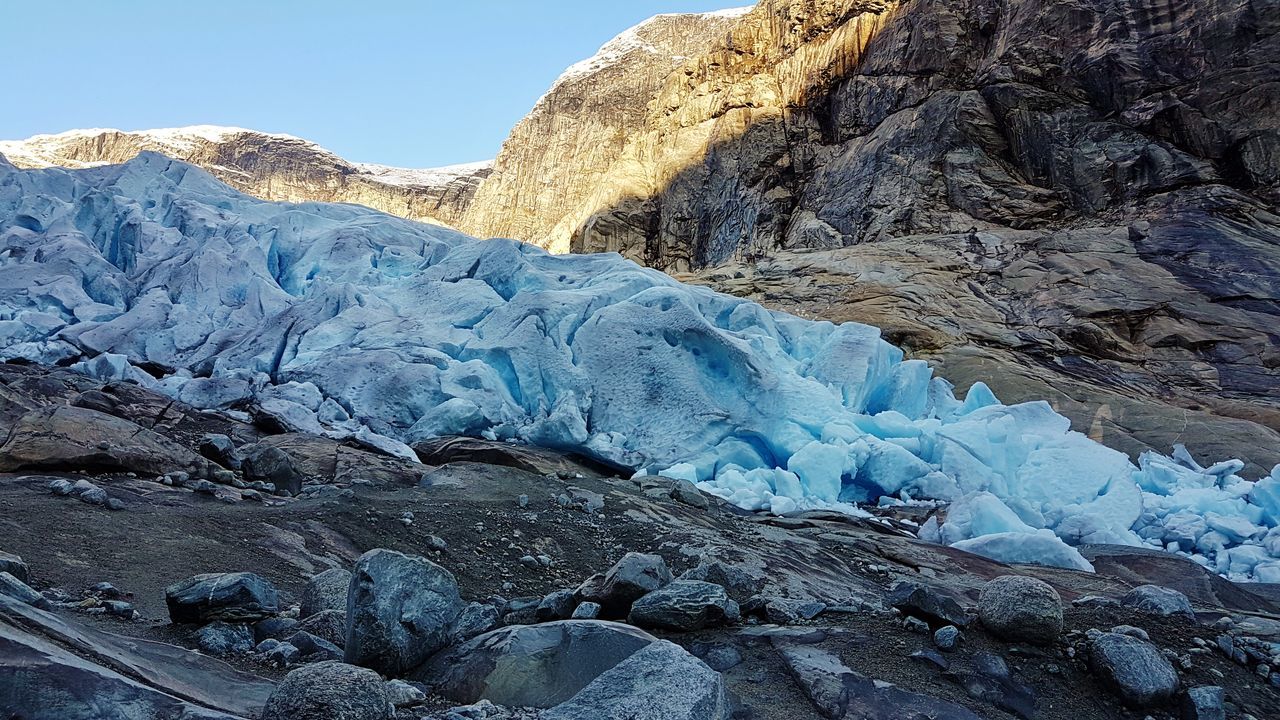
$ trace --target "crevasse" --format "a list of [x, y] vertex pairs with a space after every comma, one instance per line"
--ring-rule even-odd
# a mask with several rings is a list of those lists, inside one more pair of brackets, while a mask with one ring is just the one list
[[[194, 167], [146, 152], [127, 164], [83, 170], [17, 170], [0, 161], [0, 358], [66, 363], [99, 377], [136, 380], [200, 408], [222, 408], [248, 396], [301, 430], [359, 436], [409, 458], [411, 442], [440, 434], [465, 434], [570, 449], [640, 472], [686, 479], [745, 508], [782, 513], [802, 509], [931, 499], [951, 502], [943, 524], [931, 518], [919, 535], [1001, 560], [1090, 569], [1074, 546], [1089, 542], [1146, 545], [1180, 553], [1232, 578], [1280, 582], [1280, 468], [1256, 483], [1241, 478], [1238, 460], [1201, 468], [1182, 448], [1169, 457], [1147, 452], [1135, 466], [1123, 455], [1070, 430], [1069, 422], [1043, 401], [1005, 406], [980, 382], [956, 399], [951, 385], [885, 341], [872, 326], [809, 321], [676, 281], [613, 255], [554, 256], [511, 240], [480, 240], [351, 205], [268, 203], [237, 193]], [[145, 362], [175, 370], [158, 380], [135, 367]]]

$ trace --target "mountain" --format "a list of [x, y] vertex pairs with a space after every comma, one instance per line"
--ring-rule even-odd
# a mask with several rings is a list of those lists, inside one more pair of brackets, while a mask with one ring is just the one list
[[475, 236], [517, 238], [561, 253], [570, 251], [571, 226], [581, 203], [618, 163], [623, 152], [645, 125], [653, 99], [674, 72], [709, 47], [717, 46], [751, 8], [708, 13], [660, 14], [628, 30], [604, 45], [597, 54], [568, 68], [510, 133], [495, 161], [495, 173], [483, 183], [458, 225]]
[[314, 143], [292, 136], [229, 127], [196, 126], [131, 132], [108, 129], [75, 130], [53, 135], [38, 135], [25, 140], [0, 142], [0, 153], [20, 168], [38, 168], [56, 166], [77, 168], [124, 162], [144, 151], [158, 152], [202, 167], [233, 187], [263, 199], [294, 202], [315, 201], [357, 203], [407, 218], [450, 225], [457, 223], [461, 212], [491, 168], [490, 162], [418, 170], [348, 162]]
[[[516, 131], [461, 222], [469, 234], [511, 236], [560, 251], [617, 251], [642, 263], [809, 317], [875, 323], [913, 356], [934, 362], [954, 378], [985, 379], [1006, 400], [1047, 397], [1083, 431], [1132, 455], [1192, 439], [1211, 455], [1237, 455], [1262, 471], [1280, 460], [1280, 220], [1275, 212], [1280, 193], [1280, 16], [1273, 3], [1230, 0], [1083, 0], [1076, 2], [973, 0], [765, 0], [743, 15], [721, 19], [705, 42], [667, 72], [624, 61], [555, 87]], [[598, 99], [622, 95], [628, 107], [597, 133]]]

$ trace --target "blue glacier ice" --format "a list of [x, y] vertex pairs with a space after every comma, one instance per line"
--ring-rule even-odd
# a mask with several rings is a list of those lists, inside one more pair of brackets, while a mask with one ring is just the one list
[[[351, 205], [269, 203], [240, 194], [192, 166], [145, 152], [126, 164], [81, 170], [17, 170], [0, 160], [0, 358], [62, 363], [97, 377], [138, 382], [202, 408], [218, 409], [250, 397], [292, 428], [362, 441], [412, 459], [411, 443], [441, 434], [462, 434], [574, 450], [637, 472], [686, 479], [745, 508], [783, 513], [815, 507], [861, 513], [856, 504], [928, 498], [952, 503], [942, 523], [930, 519], [920, 535], [1001, 560], [1089, 569], [1074, 545], [1088, 543], [1143, 545], [1181, 553], [1233, 579], [1280, 579], [1280, 469], [1255, 483], [1241, 478], [1238, 460], [1202, 468], [1181, 448], [1169, 457], [1147, 452], [1137, 464], [1077, 432], [1044, 401], [1005, 406], [980, 382], [961, 398], [921, 360], [908, 360], [873, 327], [805, 320], [674, 280], [611, 254], [558, 256], [510, 240], [480, 240]], [[143, 366], [173, 368], [161, 378], [142, 371]]]

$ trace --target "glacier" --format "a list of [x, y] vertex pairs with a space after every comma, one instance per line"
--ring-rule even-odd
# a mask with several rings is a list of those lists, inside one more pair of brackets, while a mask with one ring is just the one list
[[1202, 467], [1181, 447], [1168, 456], [1147, 452], [1137, 462], [1078, 433], [1044, 401], [1004, 406], [982, 382], [969, 387], [962, 398], [922, 360], [908, 359], [871, 326], [805, 320], [671, 279], [612, 254], [559, 256], [508, 239], [481, 240], [352, 205], [266, 202], [239, 193], [194, 167], [148, 151], [125, 164], [76, 170], [18, 170], [0, 157], [0, 359], [67, 365], [98, 378], [138, 382], [200, 408], [227, 411], [249, 399], [293, 429], [360, 441], [413, 460], [412, 443], [437, 435], [468, 435], [579, 452], [633, 472], [684, 479], [743, 508], [781, 513], [823, 507], [864, 515], [858, 504], [938, 500], [950, 506], [920, 527], [919, 536], [1001, 560], [1091, 569], [1075, 546], [1099, 542], [1154, 547], [1180, 554], [1232, 579], [1280, 582], [1280, 467], [1255, 482], [1243, 479], [1239, 460]]

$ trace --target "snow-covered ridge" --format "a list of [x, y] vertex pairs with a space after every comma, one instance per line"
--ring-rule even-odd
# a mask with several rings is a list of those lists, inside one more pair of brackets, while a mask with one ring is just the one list
[[356, 163], [355, 167], [363, 174], [381, 183], [405, 187], [429, 187], [443, 185], [460, 178], [474, 176], [479, 172], [493, 168], [494, 163], [493, 159], [479, 162], [459, 164], [425, 169], [412, 169], [365, 163]]
[[669, 17], [688, 16], [708, 18], [734, 19], [745, 15], [752, 10], [752, 6], [702, 13], [676, 14], [661, 14], [653, 16], [624, 31], [607, 42], [593, 55], [569, 66], [552, 84], [547, 94], [563, 84], [598, 72], [620, 62], [629, 55], [636, 52], [659, 54], [661, 50], [644, 40], [641, 33], [645, 27]]
[[[371, 181], [399, 187], [437, 187], [493, 166], [492, 160], [434, 168], [414, 169], [367, 163], [352, 163], [314, 142], [290, 134], [265, 132], [232, 126], [196, 125], [183, 127], [128, 131], [109, 128], [76, 129], [54, 134], [40, 134], [21, 140], [0, 141], [0, 153], [20, 167], [60, 167], [83, 168], [111, 164], [105, 161], [84, 161], [73, 158], [67, 149], [101, 137], [119, 135], [133, 139], [140, 149], [158, 152], [180, 160], [190, 160], [202, 145], [234, 142], [238, 137], [247, 136], [298, 145], [335, 166], [350, 168], [351, 172]], [[210, 166], [230, 174], [244, 174], [233, 168]]]
[[[359, 437], [410, 457], [406, 444], [435, 435], [467, 434], [573, 450], [640, 471], [687, 479], [743, 507], [781, 512], [828, 506], [858, 514], [855, 503], [896, 503], [928, 498], [952, 502], [943, 522], [931, 518], [920, 536], [1005, 561], [1091, 568], [1073, 545], [1090, 542], [1145, 545], [1183, 554], [1235, 579], [1280, 581], [1280, 467], [1255, 483], [1239, 476], [1239, 460], [1203, 467], [1180, 449], [1171, 457], [1146, 452], [1138, 463], [1079, 434], [1044, 401], [1005, 406], [980, 382], [960, 399], [922, 360], [908, 360], [871, 326], [809, 321], [677, 281], [611, 254], [558, 256], [509, 240], [484, 241], [347, 204], [264, 202], [234, 191], [193, 166], [146, 151], [126, 164], [82, 170], [22, 171], [0, 163], [0, 358], [67, 364], [98, 377], [138, 381], [200, 408], [224, 408], [249, 397], [293, 429]], [[156, 379], [137, 368], [145, 362], [179, 369]]]

